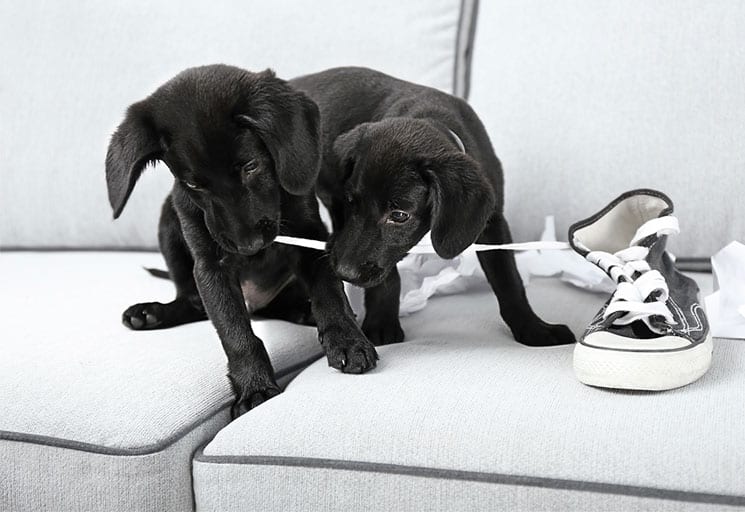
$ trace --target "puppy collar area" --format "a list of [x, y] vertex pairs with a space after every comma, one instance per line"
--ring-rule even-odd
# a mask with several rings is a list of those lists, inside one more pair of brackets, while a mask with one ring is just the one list
[[447, 129], [447, 130], [456, 144], [463, 153], [466, 153], [465, 147], [460, 137], [452, 130], [448, 128]]
[[[535, 250], [565, 250], [570, 249], [570, 245], [565, 242], [553, 241], [534, 241], [530, 242], [501, 244], [483, 244], [475, 243], [466, 248], [461, 254], [473, 253], [481, 251], [502, 250], [520, 251]], [[316, 240], [297, 237], [283, 236], [277, 236], [274, 242], [290, 245], [318, 250], [325, 250], [326, 241]], [[437, 254], [432, 245], [429, 231], [417, 244], [408, 251], [409, 254]]]

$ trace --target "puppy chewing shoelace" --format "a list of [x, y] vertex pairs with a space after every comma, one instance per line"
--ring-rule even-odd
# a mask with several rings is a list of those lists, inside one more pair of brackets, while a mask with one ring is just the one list
[[587, 260], [603, 269], [618, 285], [603, 315], [604, 320], [615, 315], [611, 323], [617, 325], [627, 325], [640, 320], [653, 332], [663, 334], [662, 330], [651, 323], [650, 318], [654, 316], [662, 317], [669, 326], [676, 323], [672, 314], [666, 304], [669, 297], [669, 289], [664, 277], [659, 271], [651, 269], [646, 259], [650, 249], [637, 244], [651, 235], [661, 236], [679, 233], [678, 219], [673, 216], [664, 216], [648, 221], [638, 228], [628, 247], [612, 254], [604, 251], [590, 251], [586, 256]]

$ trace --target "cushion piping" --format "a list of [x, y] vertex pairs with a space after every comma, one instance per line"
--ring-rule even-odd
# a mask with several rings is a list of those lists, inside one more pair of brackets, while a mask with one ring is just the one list
[[478, 0], [461, 0], [460, 10], [455, 41], [455, 53], [453, 73], [453, 82], [452, 91], [454, 95], [467, 100], [470, 90], [471, 64], [478, 9]]
[[[0, 430], [0, 440], [30, 443], [105, 455], [138, 456], [156, 453], [174, 444], [185, 436], [228, 408], [231, 403], [223, 403], [216, 409], [202, 416], [190, 424], [178, 430], [173, 434], [158, 442], [136, 448], [122, 448], [110, 447], [97, 444], [37, 434]], [[276, 379], [280, 379], [301, 370], [317, 360], [319, 355], [288, 367], [276, 373]]]
[[446, 469], [383, 463], [316, 458], [276, 456], [227, 456], [205, 455], [201, 449], [193, 459], [197, 462], [220, 464], [237, 464], [271, 466], [282, 466], [383, 473], [398, 475], [489, 483], [550, 489], [600, 493], [645, 498], [663, 499], [675, 501], [745, 507], [745, 496], [688, 491], [642, 486], [553, 478], [485, 472]]

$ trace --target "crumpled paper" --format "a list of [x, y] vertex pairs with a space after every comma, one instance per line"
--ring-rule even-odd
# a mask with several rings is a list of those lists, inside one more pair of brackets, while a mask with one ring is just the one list
[[[616, 290], [616, 285], [611, 278], [600, 269], [572, 250], [553, 251], [539, 250], [519, 252], [515, 256], [518, 268], [525, 285], [527, 286], [531, 277], [558, 277], [562, 280], [580, 288], [595, 292], [610, 294]], [[553, 216], [547, 216], [544, 221], [544, 229], [540, 241], [556, 241], [555, 222]]]
[[460, 293], [480, 287], [489, 287], [475, 253], [458, 255], [455, 259], [446, 260], [434, 254], [411, 254], [404, 258], [398, 265], [398, 269], [401, 279], [400, 316], [404, 316], [423, 309], [427, 304], [429, 298], [436, 295], [446, 295]]
[[[411, 254], [398, 263], [398, 267], [401, 278], [400, 316], [405, 316], [425, 307], [430, 297], [459, 293], [485, 287], [489, 287], [475, 253], [461, 255], [451, 260], [445, 260], [434, 255]], [[611, 294], [616, 288], [615, 284], [604, 272], [571, 250], [530, 250], [516, 253], [515, 257], [519, 272], [526, 286], [532, 277], [557, 277], [575, 286], [591, 291]], [[545, 218], [544, 230], [540, 240], [549, 242], [556, 241], [555, 225], [553, 215]], [[359, 298], [354, 301], [359, 309]]]
[[714, 292], [705, 298], [706, 310], [710, 325], [712, 336], [717, 337], [745, 339], [745, 245], [739, 242], [731, 242], [712, 257], [712, 267], [714, 274]]

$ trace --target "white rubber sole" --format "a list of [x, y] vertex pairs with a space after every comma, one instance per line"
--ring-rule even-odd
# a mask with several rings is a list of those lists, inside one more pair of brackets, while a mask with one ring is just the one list
[[703, 343], [689, 349], [666, 352], [633, 352], [608, 349], [600, 349], [577, 343], [574, 350], [574, 370], [579, 381], [590, 386], [617, 389], [642, 390], [669, 390], [687, 385], [704, 375], [711, 365], [713, 343], [710, 335]]

